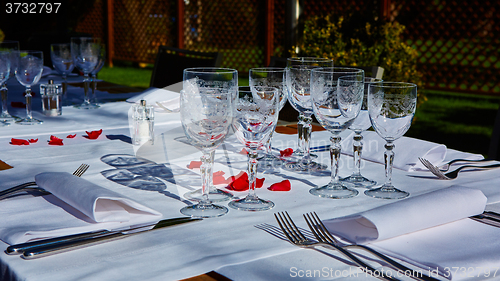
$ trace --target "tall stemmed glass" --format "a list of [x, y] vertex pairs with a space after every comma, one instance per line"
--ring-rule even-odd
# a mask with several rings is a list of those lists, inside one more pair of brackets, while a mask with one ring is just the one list
[[266, 87], [240, 87], [238, 92], [239, 94], [236, 104], [236, 114], [233, 122], [233, 126], [237, 139], [247, 147], [248, 155], [248, 169], [249, 193], [245, 198], [234, 200], [229, 203], [229, 206], [235, 209], [247, 211], [262, 211], [270, 209], [275, 206], [273, 202], [259, 198], [255, 192], [257, 168], [258, 162], [257, 160], [258, 154], [257, 150], [265, 145], [276, 125], [279, 113], [279, 93], [276, 88]]
[[202, 164], [200, 168], [202, 175], [202, 198], [196, 205], [186, 206], [180, 210], [183, 214], [194, 217], [200, 217], [204, 218], [221, 216], [229, 211], [226, 207], [212, 204], [209, 198], [209, 190], [211, 183], [212, 175], [212, 168], [214, 157], [214, 151], [224, 140], [229, 131], [233, 116], [233, 93], [222, 88], [194, 88], [185, 88], [181, 91], [180, 112], [183, 129], [191, 144], [201, 150], [203, 154], [201, 158]]
[[333, 67], [333, 60], [324, 58], [318, 58], [300, 57], [298, 58], [288, 58], [287, 62], [286, 77], [286, 82], [288, 93], [288, 99], [291, 105], [299, 112], [298, 133], [298, 147], [294, 154], [296, 156], [303, 157], [297, 162], [291, 162], [284, 165], [286, 169], [295, 171], [304, 172], [323, 170], [327, 168], [327, 166], [312, 161], [310, 151], [310, 141], [312, 129], [311, 125], [313, 113], [310, 90], [310, 84], [311, 70], [320, 67]]
[[[10, 71], [10, 52], [0, 51], [0, 84], [2, 84], [9, 79]], [[0, 120], [0, 127], [7, 126], [11, 124], [6, 121]]]
[[97, 89], [97, 73], [101, 70], [105, 63], [105, 56], [106, 52], [105, 45], [101, 45], [100, 53], [99, 54], [98, 58], [98, 62], [94, 69], [91, 72], [91, 86], [92, 92], [91, 103], [96, 104], [98, 104], [96, 93]]
[[[281, 110], [287, 101], [286, 82], [285, 78], [286, 74], [286, 68], [268, 67], [263, 67], [261, 68], [254, 68], [250, 69], [249, 74], [249, 85], [252, 87], [260, 86], [258, 87], [273, 87], [278, 90], [280, 103], [279, 106], [279, 110]], [[260, 164], [261, 164], [266, 168], [274, 168], [275, 163], [281, 163], [281, 160], [277, 157], [273, 155], [271, 145], [272, 136], [274, 128], [265, 147], [266, 152], [262, 158], [258, 159]]]
[[375, 83], [381, 83], [382, 79], [375, 78], [369, 77], [365, 77], [364, 84], [364, 93], [363, 104], [360, 112], [358, 116], [354, 121], [349, 128], [351, 130], [354, 132], [353, 141], [353, 164], [354, 169], [353, 174], [349, 176], [340, 180], [348, 186], [358, 188], [368, 188], [374, 186], [377, 182], [369, 179], [361, 175], [361, 158], [363, 146], [363, 139], [362, 132], [366, 131], [371, 127], [371, 123], [369, 117], [367, 102], [368, 90], [369, 85]]
[[340, 134], [352, 124], [359, 113], [363, 102], [364, 74], [363, 70], [353, 68], [331, 67], [326, 68], [316, 68], [311, 71], [311, 85], [312, 105], [316, 118], [324, 128], [332, 133], [330, 150], [331, 162], [331, 181], [326, 185], [310, 189], [310, 193], [317, 196], [336, 199], [353, 197], [357, 195], [358, 191], [347, 186], [340, 182], [338, 174], [340, 153], [341, 153], [341, 139]]
[[[238, 83], [238, 74], [237, 70], [225, 68], [189, 68], [184, 70], [183, 79], [183, 87], [184, 91], [195, 92], [205, 92], [210, 91], [227, 92], [232, 94], [233, 101], [233, 105], [236, 99]], [[211, 172], [208, 173], [208, 192], [211, 202], [217, 202], [230, 200], [233, 196], [231, 193], [217, 188], [213, 185], [213, 176]], [[204, 197], [202, 188], [185, 194], [184, 197], [190, 200], [203, 200]], [[214, 154], [212, 153], [207, 161], [213, 164], [214, 158]]]
[[16, 71], [16, 77], [19, 83], [26, 87], [26, 92], [25, 96], [26, 100], [26, 118], [16, 121], [17, 124], [26, 125], [30, 125], [39, 124], [43, 123], [43, 121], [35, 119], [32, 116], [31, 100], [32, 100], [31, 90], [31, 86], [37, 84], [41, 77], [43, 70], [43, 51], [20, 51], [19, 54], [20, 54]]
[[74, 107], [85, 109], [94, 109], [99, 107], [99, 106], [90, 102], [89, 93], [89, 88], [90, 80], [89, 75], [96, 66], [98, 62], [98, 59], [100, 51], [100, 38], [90, 37], [72, 37], [71, 40], [71, 52], [75, 66], [84, 73], [84, 102], [81, 104]]
[[20, 118], [16, 116], [12, 116], [8, 111], [8, 103], [7, 105], [8, 95], [7, 82], [9, 78], [15, 76], [15, 71], [17, 66], [19, 53], [19, 41], [14, 41], [6, 40], [0, 43], [0, 51], [4, 51], [9, 53], [9, 57], [10, 69], [9, 76], [6, 80], [1, 83], [0, 89], [2, 105], [2, 111], [0, 115], [0, 121], [5, 121], [4, 125], [10, 123], [7, 123], [19, 120]]
[[372, 197], [387, 199], [400, 199], [409, 196], [408, 192], [397, 189], [392, 183], [392, 172], [394, 157], [394, 141], [403, 136], [410, 127], [415, 113], [417, 100], [417, 87], [415, 84], [403, 82], [383, 82], [369, 85], [368, 104], [369, 116], [373, 127], [378, 134], [386, 141], [385, 148], [385, 183], [380, 187], [373, 189], [366, 190], [365, 194]]
[[71, 51], [71, 47], [70, 43], [65, 43], [63, 44], [51, 44], [51, 58], [54, 69], [62, 76], [63, 80], [62, 84], [63, 90], [63, 99], [66, 99], [67, 95], [67, 75], [71, 73], [75, 66], [73, 62], [73, 59]]

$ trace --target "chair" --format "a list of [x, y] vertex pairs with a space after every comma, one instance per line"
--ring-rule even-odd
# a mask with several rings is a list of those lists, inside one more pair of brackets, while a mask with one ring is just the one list
[[183, 81], [183, 70], [187, 68], [196, 67], [220, 67], [222, 60], [222, 54], [217, 52], [212, 52], [212, 53], [192, 51], [163, 46], [159, 46], [158, 52], [151, 77], [150, 86], [151, 87], [163, 88], [169, 85]]
[[499, 106], [495, 120], [489, 148], [488, 155], [488, 159], [496, 160], [500, 160], [500, 108]]

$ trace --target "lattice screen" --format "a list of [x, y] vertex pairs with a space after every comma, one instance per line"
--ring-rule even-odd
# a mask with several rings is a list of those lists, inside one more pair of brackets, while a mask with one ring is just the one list
[[96, 0], [93, 7], [90, 11], [79, 23], [75, 30], [77, 32], [81, 32], [90, 34], [95, 37], [98, 37], [104, 40], [106, 35], [106, 17], [105, 10], [106, 0]]

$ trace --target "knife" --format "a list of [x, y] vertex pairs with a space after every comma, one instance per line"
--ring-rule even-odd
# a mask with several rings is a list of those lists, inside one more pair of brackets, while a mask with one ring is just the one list
[[472, 219], [492, 226], [499, 227], [500, 227], [500, 214], [494, 212], [488, 211], [486, 211], [481, 214], [469, 217]]
[[116, 230], [112, 231], [106, 230], [96, 231], [59, 237], [18, 244], [9, 246], [5, 252], [11, 255], [24, 253], [21, 257], [25, 259], [33, 259], [65, 252], [76, 249], [84, 248], [90, 246], [127, 237], [127, 236], [153, 230], [185, 223], [202, 220], [188, 217], [183, 217], [181, 218], [167, 219], [159, 221], [158, 223], [122, 230]]

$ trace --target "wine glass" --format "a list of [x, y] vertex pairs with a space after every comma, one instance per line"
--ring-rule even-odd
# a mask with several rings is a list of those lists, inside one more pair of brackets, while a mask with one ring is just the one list
[[63, 80], [62, 84], [63, 94], [64, 100], [67, 96], [67, 75], [71, 73], [75, 66], [73, 62], [73, 59], [71, 51], [71, 46], [68, 42], [63, 44], [51, 44], [51, 58], [54, 69], [62, 76]]
[[247, 211], [262, 211], [270, 209], [274, 207], [274, 202], [261, 199], [255, 193], [256, 182], [258, 149], [263, 147], [271, 136], [271, 134], [275, 127], [278, 119], [280, 101], [278, 88], [266, 87], [239, 87], [236, 105], [236, 113], [233, 122], [233, 126], [237, 139], [247, 147], [248, 155], [248, 171], [249, 191], [248, 195], [244, 198], [231, 201], [228, 205], [235, 209]]
[[[8, 80], [10, 76], [10, 52], [0, 51], [0, 84], [2, 84]], [[0, 120], [0, 127], [7, 126], [11, 124], [6, 121]]]
[[85, 109], [94, 109], [100, 107], [96, 104], [90, 103], [89, 93], [89, 86], [90, 82], [89, 75], [96, 66], [98, 62], [98, 59], [100, 51], [100, 38], [90, 37], [72, 37], [71, 40], [71, 54], [75, 65], [84, 75], [84, 101], [81, 105], [77, 105], [74, 107]]
[[385, 149], [385, 183], [380, 187], [373, 189], [366, 190], [364, 193], [369, 196], [377, 198], [390, 199], [400, 199], [409, 196], [408, 192], [397, 189], [392, 183], [392, 170], [394, 158], [394, 141], [403, 136], [410, 127], [415, 113], [417, 100], [417, 87], [415, 84], [403, 82], [382, 82], [369, 85], [368, 100], [368, 105], [369, 115], [372, 126], [382, 139], [386, 140]]
[[363, 104], [360, 112], [358, 116], [354, 121], [349, 128], [351, 130], [354, 132], [353, 141], [353, 164], [354, 169], [353, 174], [349, 176], [340, 180], [348, 186], [358, 188], [368, 188], [374, 186], [377, 182], [367, 178], [361, 175], [361, 159], [363, 144], [362, 140], [363, 140], [362, 132], [368, 130], [371, 126], [371, 122], [370, 122], [367, 104], [368, 88], [370, 84], [375, 83], [381, 83], [382, 79], [375, 78], [369, 77], [365, 77], [364, 82], [364, 93]]
[[5, 121], [1, 126], [7, 125], [11, 122], [19, 120], [20, 118], [16, 116], [12, 116], [8, 111], [8, 106], [7, 102], [8, 96], [7, 82], [9, 78], [15, 76], [15, 70], [17, 66], [19, 53], [19, 41], [14, 41], [6, 40], [0, 43], [0, 51], [4, 51], [9, 53], [9, 59], [10, 69], [9, 76], [6, 80], [1, 83], [0, 89], [2, 105], [2, 111], [0, 115], [0, 121]]
[[313, 112], [310, 91], [310, 84], [311, 70], [320, 67], [333, 67], [333, 60], [324, 58], [299, 57], [299, 58], [287, 58], [286, 82], [288, 93], [288, 99], [293, 108], [299, 112], [298, 133], [298, 147], [293, 156], [302, 156], [300, 160], [296, 162], [291, 162], [284, 165], [285, 169], [301, 172], [318, 171], [326, 169], [326, 165], [320, 164], [312, 161], [310, 151], [310, 142], [312, 127], [311, 125]]
[[37, 84], [41, 77], [43, 70], [43, 51], [20, 51], [19, 56], [17, 68], [15, 72], [16, 77], [19, 83], [26, 87], [26, 92], [25, 96], [26, 100], [26, 118], [16, 121], [17, 124], [26, 125], [32, 125], [39, 124], [43, 123], [43, 121], [32, 118], [31, 98], [32, 100], [31, 90], [31, 86]]
[[353, 197], [357, 195], [358, 191], [347, 186], [339, 181], [338, 171], [338, 167], [341, 150], [341, 140], [340, 133], [347, 129], [354, 122], [360, 111], [363, 100], [364, 78], [364, 71], [360, 69], [339, 67], [329, 67], [325, 68], [316, 68], [311, 71], [311, 85], [312, 105], [314, 113], [317, 119], [323, 127], [332, 133], [330, 150], [331, 160], [331, 179], [329, 183], [323, 186], [310, 189], [310, 193], [317, 196], [336, 199]]
[[215, 205], [209, 200], [209, 190], [212, 178], [212, 167], [214, 159], [214, 151], [224, 140], [229, 131], [233, 116], [233, 93], [223, 88], [206, 88], [202, 87], [198, 88], [185, 88], [181, 91], [180, 108], [181, 121], [185, 134], [189, 138], [190, 143], [202, 151], [203, 155], [201, 158], [202, 164], [200, 168], [202, 175], [202, 197], [198, 204], [187, 206], [181, 209], [181, 213], [189, 216], [205, 218], [222, 216], [228, 212], [227, 208], [223, 206]]
[[[286, 70], [285, 68], [271, 67], [263, 67], [261, 68], [253, 68], [249, 70], [249, 85], [255, 87], [255, 86], [264, 87], [273, 87], [278, 89], [280, 102], [279, 106], [279, 110], [281, 110], [285, 104], [287, 100], [286, 93], [286, 79], [285, 81]], [[277, 157], [273, 155], [271, 145], [272, 135], [275, 131], [273, 130], [270, 137], [265, 146], [265, 155], [259, 159], [259, 165], [263, 165], [263, 168], [270, 169], [274, 168], [274, 163], [281, 163], [281, 160]]]
[[[183, 77], [183, 87], [184, 91], [195, 92], [216, 90], [221, 92], [222, 90], [232, 93], [233, 103], [235, 102], [237, 93], [238, 77], [237, 70], [225, 68], [189, 68], [184, 70]], [[213, 185], [212, 173], [208, 173], [208, 194], [211, 202], [218, 202], [230, 200], [233, 196], [232, 194], [224, 190], [218, 189]], [[203, 189], [198, 189], [184, 194], [184, 197], [190, 200], [203, 200]], [[210, 162], [214, 160], [212, 154]]]
[[105, 46], [106, 45], [102, 44], [100, 50], [100, 52], [98, 58], [98, 62], [94, 69], [91, 72], [91, 80], [92, 96], [91, 101], [94, 105], [98, 103], [96, 95], [97, 87], [97, 73], [101, 70], [105, 63], [105, 57], [106, 51]]

